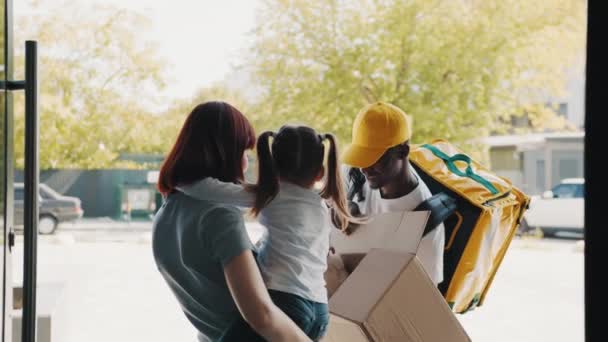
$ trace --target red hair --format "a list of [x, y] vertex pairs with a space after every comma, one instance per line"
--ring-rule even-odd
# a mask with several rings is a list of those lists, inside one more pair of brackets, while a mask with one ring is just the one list
[[207, 177], [211, 177], [225, 182], [240, 183], [244, 177], [243, 173], [242, 158], [245, 151], [254, 147], [256, 141], [254, 129], [243, 114], [228, 103], [215, 101], [201, 104], [195, 107], [187, 118], [181, 130], [173, 147], [163, 163], [160, 172], [158, 184], [159, 191], [164, 195], [171, 193], [178, 186], [192, 183]]

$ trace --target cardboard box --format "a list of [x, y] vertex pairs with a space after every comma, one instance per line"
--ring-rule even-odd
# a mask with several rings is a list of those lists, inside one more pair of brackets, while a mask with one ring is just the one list
[[338, 253], [328, 256], [328, 268], [325, 274], [326, 286], [330, 298], [371, 248], [390, 248], [415, 253], [422, 235], [423, 229], [429, 216], [428, 212], [394, 212], [374, 215], [368, 224], [360, 226], [355, 232], [348, 236], [336, 229], [332, 231], [331, 244]]
[[331, 232], [331, 245], [337, 253], [328, 255], [328, 268], [325, 274], [326, 286], [330, 298], [371, 248], [387, 248], [412, 253], [416, 253], [425, 225], [429, 216], [428, 212], [420, 211], [418, 212], [394, 212], [374, 215], [369, 223], [361, 226], [353, 233], [348, 236], [336, 229]]
[[331, 315], [329, 330], [323, 342], [464, 342], [470, 339], [448, 306], [444, 298], [430, 279], [415, 255], [428, 217], [427, 212], [413, 212], [404, 214], [399, 213], [383, 214], [351, 235], [333, 245], [338, 253], [345, 251], [350, 254], [366, 253], [354, 270], [338, 288], [329, 301]]
[[352, 234], [348, 236], [336, 229], [332, 230], [331, 237], [331, 246], [334, 247], [338, 254], [344, 254], [367, 253], [373, 248], [379, 248], [392, 249], [412, 253], [416, 253], [419, 244], [429, 215], [427, 211], [413, 211], [409, 212], [392, 212], [373, 215], [370, 222], [357, 228]]
[[328, 298], [332, 296], [340, 285], [348, 278], [349, 272], [346, 271], [344, 263], [341, 257], [337, 255], [328, 255], [328, 267], [324, 275], [327, 290], [328, 294]]

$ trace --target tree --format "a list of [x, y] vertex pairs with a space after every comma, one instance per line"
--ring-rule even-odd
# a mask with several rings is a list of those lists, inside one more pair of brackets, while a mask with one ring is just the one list
[[563, 92], [567, 68], [584, 52], [586, 2], [579, 0], [511, 1], [445, 0], [371, 0], [345, 1], [267, 0], [259, 12], [252, 55], [246, 65], [265, 92], [262, 105], [275, 122], [300, 121], [320, 129], [337, 133], [342, 141], [349, 141], [352, 122], [358, 110], [366, 103], [381, 100], [393, 103], [414, 117], [414, 143], [442, 137], [458, 143], [471, 142], [498, 129], [505, 117], [520, 113], [525, 106], [536, 103], [547, 93], [558, 95]]
[[[38, 11], [16, 23], [17, 43], [29, 38], [40, 41], [39, 69], [40, 73], [40, 168], [103, 168], [119, 166], [135, 167], [132, 163], [121, 162], [117, 159], [121, 152], [136, 150], [146, 151], [149, 139], [155, 132], [143, 129], [152, 125], [153, 118], [146, 109], [157, 90], [164, 86], [164, 65], [154, 44], [136, 39], [149, 25], [147, 18], [137, 13], [106, 6], [79, 6], [75, 3], [65, 2], [43, 11]], [[17, 166], [23, 166], [23, 105], [17, 103], [15, 107], [16, 117], [16, 139], [15, 150]], [[23, 77], [23, 48], [16, 46], [16, 77]]]
[[159, 135], [162, 137], [157, 143], [152, 145], [156, 151], [161, 151], [161, 153], [166, 153], [174, 143], [177, 136], [187, 116], [192, 110], [197, 105], [207, 101], [224, 101], [232, 105], [244, 114], [254, 127], [259, 130], [270, 126], [266, 123], [270, 117], [261, 110], [261, 106], [246, 97], [241, 90], [231, 87], [225, 82], [217, 82], [211, 86], [202, 88], [195, 93], [190, 99], [175, 101], [165, 113], [161, 116], [157, 122], [159, 126], [158, 129], [164, 133]]

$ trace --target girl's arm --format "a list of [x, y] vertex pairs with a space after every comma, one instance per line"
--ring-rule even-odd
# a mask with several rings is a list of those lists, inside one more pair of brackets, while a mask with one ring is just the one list
[[252, 207], [254, 202], [255, 197], [254, 193], [246, 190], [244, 186], [220, 181], [214, 178], [209, 177], [190, 184], [177, 186], [177, 190], [191, 197], [201, 200], [206, 200], [224, 204], [235, 205], [241, 207]]

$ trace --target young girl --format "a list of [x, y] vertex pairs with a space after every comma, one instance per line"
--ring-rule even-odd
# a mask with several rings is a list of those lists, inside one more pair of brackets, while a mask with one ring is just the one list
[[[252, 206], [252, 213], [259, 217], [259, 222], [268, 229], [267, 239], [258, 253], [258, 261], [261, 272], [274, 303], [280, 308], [313, 340], [319, 340], [326, 332], [329, 317], [324, 273], [327, 268], [331, 222], [329, 216], [328, 204], [339, 213], [338, 218], [343, 229], [347, 226], [349, 218], [345, 196], [337, 160], [338, 155], [335, 138], [330, 134], [319, 135], [312, 128], [301, 126], [284, 126], [277, 132], [264, 132], [258, 139], [257, 147], [259, 175], [257, 184], [245, 192], [240, 186], [208, 179], [180, 188], [186, 194], [201, 199], [213, 198], [239, 205]], [[240, 318], [225, 333], [220, 341], [253, 341], [262, 340]], [[325, 184], [320, 193], [313, 186], [325, 177]], [[325, 141], [330, 142], [326, 167], [324, 167]]]
[[203, 342], [217, 341], [236, 318], [241, 316], [265, 339], [278, 342], [291, 341], [305, 342], [310, 340], [286, 314], [275, 305], [270, 297], [254, 257], [255, 249], [248, 236], [241, 211], [234, 206], [210, 200], [202, 201], [183, 194], [177, 188], [183, 184], [189, 184], [204, 179], [217, 179], [227, 182], [242, 183], [245, 166], [243, 156], [245, 151], [254, 147], [256, 139], [253, 128], [245, 116], [234, 107], [224, 102], [208, 102], [196, 106], [188, 116], [177, 138], [160, 171], [158, 187], [166, 199], [156, 215], [153, 226], [152, 247], [155, 262], [162, 276], [180, 304], [185, 315], [198, 332], [198, 341]]

